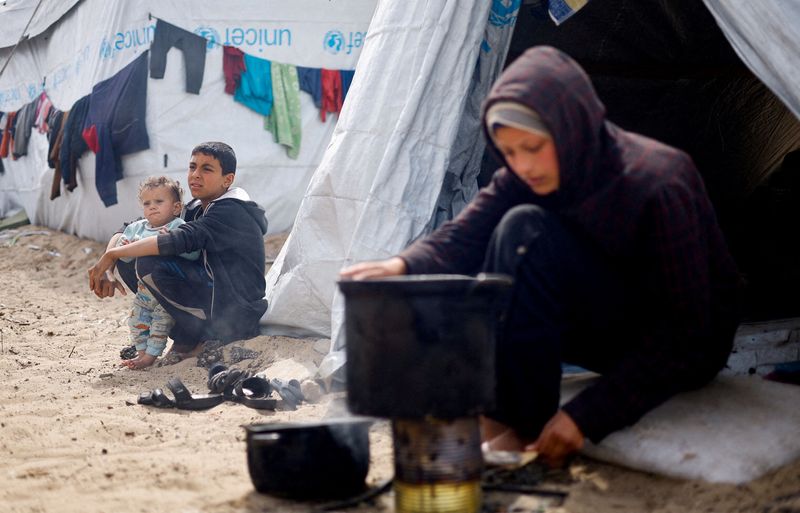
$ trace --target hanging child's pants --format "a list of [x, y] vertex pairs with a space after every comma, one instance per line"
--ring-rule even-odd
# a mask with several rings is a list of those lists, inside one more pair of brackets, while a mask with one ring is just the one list
[[203, 81], [205, 63], [207, 40], [203, 37], [170, 24], [159, 19], [156, 24], [154, 38], [150, 48], [150, 78], [160, 79], [164, 77], [167, 59], [167, 54], [172, 47], [177, 48], [182, 51], [185, 65], [186, 85], [186, 93], [199, 94]]

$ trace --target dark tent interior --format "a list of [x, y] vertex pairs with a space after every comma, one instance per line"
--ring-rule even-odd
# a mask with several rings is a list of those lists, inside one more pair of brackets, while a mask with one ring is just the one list
[[[607, 109], [609, 119], [625, 129], [655, 138], [690, 153], [702, 175], [730, 248], [747, 282], [747, 320], [758, 320], [800, 316], [800, 232], [795, 221], [800, 200], [800, 120], [741, 62], [701, 0], [594, 0], [559, 27], [548, 16], [545, 2], [525, 2], [520, 10], [506, 63], [510, 63], [530, 46], [551, 45], [568, 53], [586, 69]], [[496, 165], [487, 151], [480, 182], [485, 184]]]

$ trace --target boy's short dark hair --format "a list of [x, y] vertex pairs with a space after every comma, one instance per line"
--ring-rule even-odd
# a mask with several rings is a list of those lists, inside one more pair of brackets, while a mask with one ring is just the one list
[[234, 173], [236, 172], [237, 161], [234, 150], [230, 146], [222, 142], [213, 141], [201, 143], [194, 148], [191, 153], [192, 156], [199, 153], [216, 158], [221, 164], [223, 175]]

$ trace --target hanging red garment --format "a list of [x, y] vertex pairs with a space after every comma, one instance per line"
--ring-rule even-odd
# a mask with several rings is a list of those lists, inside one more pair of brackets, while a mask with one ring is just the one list
[[341, 110], [343, 102], [341, 73], [337, 70], [333, 70], [321, 69], [321, 76], [322, 100], [320, 114], [320, 118], [324, 123], [327, 113], [334, 113], [338, 114]]
[[223, 46], [223, 72], [225, 79], [225, 93], [233, 95], [240, 82], [240, 78], [242, 74], [246, 69], [243, 52], [237, 48], [230, 46]]
[[16, 117], [17, 112], [7, 112], [6, 124], [4, 128], [2, 140], [0, 142], [0, 158], [7, 158], [11, 152], [13, 145], [13, 138], [11, 133], [11, 129], [13, 125], [14, 118]]

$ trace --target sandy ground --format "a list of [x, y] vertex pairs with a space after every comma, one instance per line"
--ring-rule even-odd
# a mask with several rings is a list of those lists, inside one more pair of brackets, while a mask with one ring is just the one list
[[[126, 318], [130, 296], [99, 300], [88, 291], [86, 270], [101, 252], [103, 245], [46, 229], [44, 234], [0, 240], [0, 512], [209, 512], [312, 511], [319, 505], [280, 500], [254, 492], [245, 461], [244, 424], [279, 421], [304, 421], [325, 418], [342, 398], [331, 393], [314, 404], [305, 404], [295, 411], [263, 412], [229, 402], [202, 412], [154, 409], [135, 404], [139, 392], [163, 386], [170, 377], [178, 375], [193, 392], [205, 392], [206, 369], [196, 367], [196, 358], [142, 372], [119, 368], [119, 350], [127, 344]], [[566, 500], [499, 493], [486, 494], [484, 511], [600, 513], [733, 512], [800, 513], [800, 461], [744, 486], [732, 486], [662, 478], [579, 458], [567, 469], [552, 473], [544, 483], [568, 492]], [[289, 358], [312, 365], [320, 360], [319, 341], [261, 336], [240, 344], [260, 352], [258, 357], [236, 365], [260, 371]], [[371, 430], [371, 464], [368, 482], [377, 483], [392, 476], [391, 436], [386, 422], [377, 422]], [[348, 511], [393, 511], [391, 493], [373, 503]], [[268, 254], [276, 255], [282, 239], [267, 241]], [[25, 225], [19, 232], [44, 229]]]

